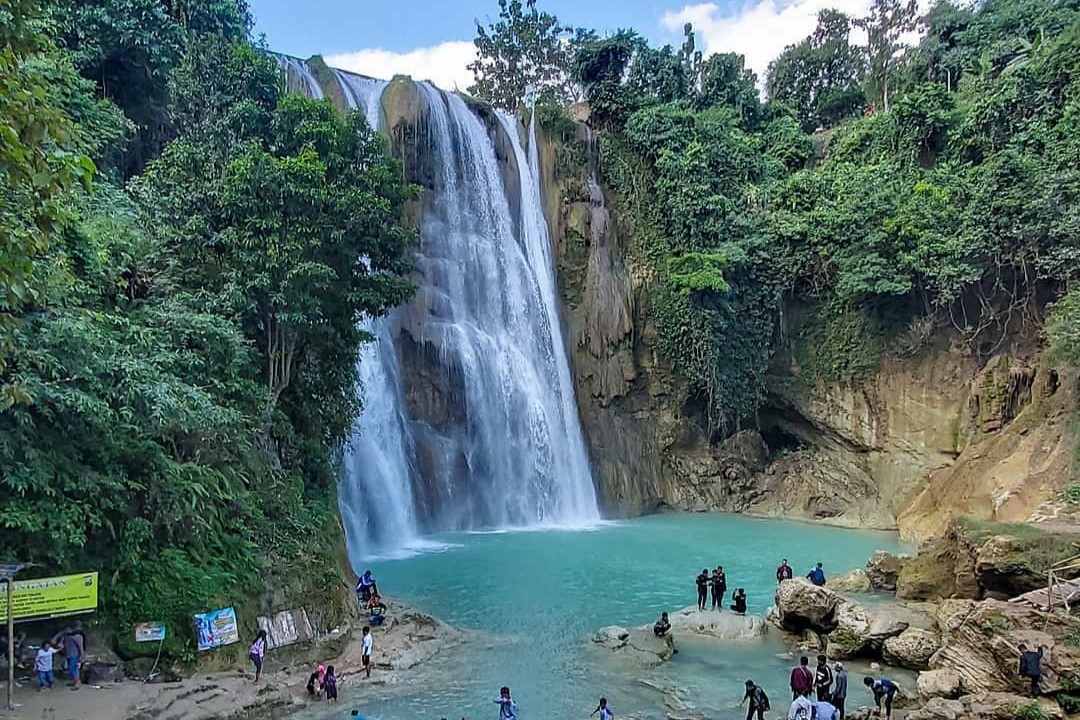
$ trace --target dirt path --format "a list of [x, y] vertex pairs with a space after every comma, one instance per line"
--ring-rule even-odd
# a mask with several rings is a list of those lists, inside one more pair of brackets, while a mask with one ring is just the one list
[[[307, 678], [313, 668], [311, 662], [298, 662], [282, 667], [270, 652], [267, 657], [263, 677], [255, 684], [249, 668], [213, 674], [199, 674], [176, 683], [143, 683], [136, 680], [127, 680], [102, 686], [85, 685], [77, 692], [60, 683], [51, 691], [36, 692], [36, 681], [16, 686], [15, 712], [0, 710], [0, 718], [18, 718], [22, 720], [241, 720], [281, 717], [309, 705], [305, 687]], [[419, 673], [419, 668], [434, 655], [459, 641], [461, 634], [428, 615], [405, 610], [390, 618], [384, 627], [375, 629], [375, 669], [369, 682], [363, 678], [358, 637], [351, 637], [339, 655], [321, 661], [336, 666], [340, 689], [367, 682], [388, 683], [406, 681]], [[7, 688], [0, 683], [0, 704]]]

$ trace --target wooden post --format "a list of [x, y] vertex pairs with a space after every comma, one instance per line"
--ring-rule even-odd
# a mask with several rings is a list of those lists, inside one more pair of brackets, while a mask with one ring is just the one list
[[6, 580], [7, 584], [6, 600], [7, 612], [8, 667], [7, 706], [8, 711], [14, 710], [13, 694], [15, 673], [14, 619], [13, 618], [13, 577], [9, 576]]

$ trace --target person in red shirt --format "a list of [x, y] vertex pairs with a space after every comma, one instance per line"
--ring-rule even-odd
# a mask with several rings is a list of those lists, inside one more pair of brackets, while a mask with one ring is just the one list
[[777, 582], [779, 583], [784, 580], [792, 578], [792, 569], [789, 565], [787, 559], [783, 559], [781, 565], [777, 568], [776, 573]]
[[792, 690], [794, 700], [800, 696], [807, 696], [812, 693], [814, 686], [814, 673], [809, 667], [809, 658], [803, 655], [800, 659], [800, 665], [792, 669], [790, 680], [790, 686]]

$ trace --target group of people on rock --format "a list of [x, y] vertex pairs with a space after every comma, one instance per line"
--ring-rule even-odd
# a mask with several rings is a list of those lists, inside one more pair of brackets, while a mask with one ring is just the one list
[[[792, 669], [790, 677], [792, 700], [788, 714], [788, 720], [844, 720], [848, 686], [848, 677], [843, 665], [839, 662], [830, 667], [826, 656], [818, 655], [816, 670], [809, 667], [809, 657], [801, 656], [799, 665]], [[886, 678], [875, 678], [868, 676], [863, 681], [873, 695], [879, 716], [891, 720], [894, 699], [899, 690], [898, 684]], [[764, 713], [771, 708], [767, 693], [751, 679], [745, 682], [746, 691], [742, 702], [749, 702], [747, 720], [764, 720]]]
[[370, 570], [366, 570], [363, 575], [359, 577], [356, 587], [357, 600], [361, 608], [369, 615], [368, 622], [369, 626], [379, 626], [384, 622], [387, 606], [382, 600], [378, 590], [377, 584]]
[[[727, 591], [727, 578], [722, 566], [718, 565], [712, 573], [706, 568], [696, 577], [697, 595], [697, 605], [699, 610], [705, 610], [708, 604], [711, 589], [711, 609], [722, 610], [724, 598]], [[731, 609], [736, 613], [745, 614], [747, 609], [745, 588], [737, 588], [732, 595]]]

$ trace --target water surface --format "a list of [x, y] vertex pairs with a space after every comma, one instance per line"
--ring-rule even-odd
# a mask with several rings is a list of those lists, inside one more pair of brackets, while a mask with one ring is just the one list
[[[714, 514], [656, 516], [598, 526], [593, 529], [448, 534], [429, 539], [446, 545], [444, 551], [370, 563], [381, 590], [435, 615], [457, 627], [480, 631], [477, 639], [441, 655], [420, 670], [424, 681], [400, 687], [352, 686], [344, 691], [342, 705], [331, 713], [320, 709], [312, 718], [346, 717], [353, 707], [378, 720], [498, 717], [492, 700], [502, 684], [510, 685], [524, 720], [587, 717], [601, 694], [606, 695], [618, 716], [654, 718], [699, 713], [718, 719], [746, 717], [733, 705], [739, 701], [743, 682], [752, 677], [767, 688], [776, 708], [783, 704], [790, 660], [777, 633], [757, 642], [697, 641], [676, 636], [680, 653], [670, 662], [649, 670], [623, 662], [587, 641], [600, 626], [650, 624], [662, 610], [675, 610], [696, 603], [695, 575], [704, 567], [725, 566], [730, 590], [746, 588], [750, 613], [763, 615], [772, 604], [776, 565], [785, 557], [803, 575], [819, 560], [830, 575], [861, 567], [875, 549], [901, 550], [894, 534], [843, 530], [819, 525]], [[850, 693], [857, 698], [861, 688], [853, 673]]]

